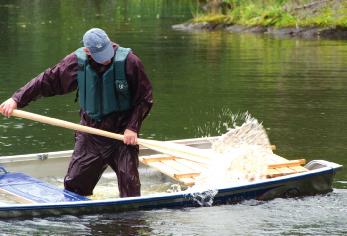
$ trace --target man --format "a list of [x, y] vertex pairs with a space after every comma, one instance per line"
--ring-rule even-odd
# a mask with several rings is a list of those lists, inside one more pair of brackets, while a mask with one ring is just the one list
[[117, 175], [120, 197], [140, 196], [140, 183], [138, 169], [138, 151], [137, 138], [142, 122], [149, 112], [152, 106], [152, 89], [151, 84], [144, 71], [143, 65], [138, 57], [127, 48], [123, 48], [112, 42], [104, 31], [98, 28], [92, 28], [83, 35], [83, 47], [68, 55], [55, 66], [46, 70], [13, 94], [14, 95], [0, 105], [0, 112], [8, 118], [16, 108], [22, 108], [38, 98], [64, 94], [77, 90], [80, 104], [80, 124], [117, 133], [124, 133], [124, 142], [79, 132], [75, 133], [75, 147], [64, 182], [66, 189], [85, 196], [92, 194], [94, 188], [107, 166], [111, 167]]

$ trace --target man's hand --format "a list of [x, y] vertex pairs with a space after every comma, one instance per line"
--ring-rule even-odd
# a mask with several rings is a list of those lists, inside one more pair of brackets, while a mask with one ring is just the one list
[[17, 108], [17, 102], [16, 102], [11, 98], [8, 99], [0, 105], [0, 113], [4, 115], [5, 116], [10, 117], [12, 114], [13, 110]]
[[136, 145], [137, 143], [137, 133], [131, 130], [127, 129], [126, 129], [124, 133], [124, 143], [128, 145]]

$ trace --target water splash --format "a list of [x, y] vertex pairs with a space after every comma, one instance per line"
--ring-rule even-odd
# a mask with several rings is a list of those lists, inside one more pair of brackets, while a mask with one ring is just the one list
[[231, 115], [229, 124], [231, 123], [233, 127], [228, 129], [228, 132], [220, 136], [217, 140], [212, 143], [212, 151], [216, 153], [215, 158], [211, 161], [206, 170], [202, 172], [195, 182], [194, 189], [217, 189], [225, 186], [238, 185], [241, 183], [246, 183], [252, 181], [266, 178], [267, 167], [268, 165], [267, 157], [273, 155], [270, 142], [263, 126], [258, 120], [254, 118], [247, 112], [242, 114]]
[[177, 184], [171, 184], [170, 187], [166, 192], [170, 193], [181, 192], [182, 190], [181, 185]]
[[218, 192], [217, 190], [212, 189], [208, 190], [200, 192], [191, 192], [189, 195], [190, 198], [201, 206], [203, 206], [207, 207], [212, 206], [214, 198]]
[[241, 116], [244, 121], [240, 126], [236, 123], [239, 118], [239, 115], [231, 116], [233, 125], [232, 128], [229, 128], [227, 133], [224, 134], [219, 137], [218, 140], [212, 143], [212, 148], [215, 152], [223, 154], [228, 152], [235, 148], [238, 148], [242, 146], [249, 145], [255, 145], [268, 151], [272, 153], [271, 145], [268, 137], [264, 128], [262, 124], [258, 122], [258, 120], [254, 118], [247, 112]]
[[203, 126], [201, 126], [197, 127], [196, 132], [198, 136], [205, 137], [209, 137], [217, 135], [221, 135], [226, 132], [232, 127], [235, 125], [236, 121], [237, 120], [241, 118], [242, 119], [243, 114], [233, 114], [231, 110], [226, 108], [224, 108], [219, 112], [214, 111], [212, 112], [217, 114], [217, 116], [211, 121], [206, 122]]

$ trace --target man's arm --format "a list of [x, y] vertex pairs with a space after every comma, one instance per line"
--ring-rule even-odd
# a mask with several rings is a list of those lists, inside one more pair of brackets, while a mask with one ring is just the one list
[[[17, 103], [18, 108], [23, 108], [31, 102], [41, 97], [46, 97], [65, 94], [74, 91], [77, 87], [77, 82], [76, 78], [78, 66], [76, 54], [71, 53], [63, 59], [57, 64], [53, 67], [47, 69], [35, 78], [14, 93], [11, 98]], [[9, 103], [5, 102], [4, 106]]]

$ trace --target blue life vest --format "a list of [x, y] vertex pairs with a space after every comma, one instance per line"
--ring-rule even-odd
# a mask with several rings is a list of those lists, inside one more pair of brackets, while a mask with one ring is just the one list
[[130, 48], [126, 48], [118, 47], [115, 54], [114, 59], [108, 70], [103, 73], [102, 77], [99, 77], [92, 67], [88, 62], [88, 56], [84, 50], [81, 47], [74, 52], [77, 57], [79, 66], [77, 76], [80, 107], [92, 118], [99, 121], [105, 116], [116, 111], [124, 111], [130, 109], [131, 99], [126, 78], [125, 67], [126, 58], [131, 50]]

